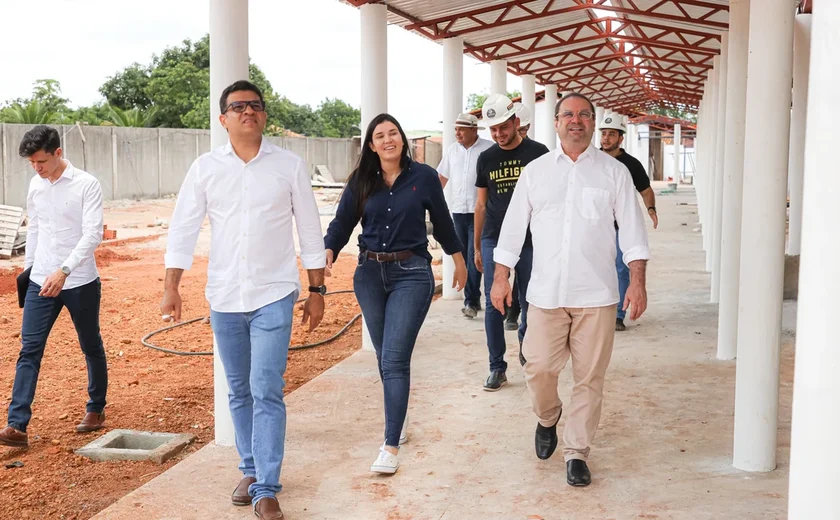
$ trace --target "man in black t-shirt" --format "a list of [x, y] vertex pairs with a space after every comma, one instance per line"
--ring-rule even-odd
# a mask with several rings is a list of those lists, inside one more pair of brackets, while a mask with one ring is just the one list
[[[655, 230], [659, 224], [655, 206], [655, 196], [650, 184], [650, 180], [643, 166], [636, 158], [629, 154], [621, 147], [626, 129], [622, 116], [610, 114], [606, 116], [600, 127], [601, 135], [601, 150], [614, 157], [629, 169], [635, 187], [642, 197]], [[623, 253], [620, 248], [617, 239], [616, 244], [617, 255], [616, 260], [620, 300], [617, 311], [615, 331], [624, 331], [626, 327], [623, 321], [626, 314], [622, 308], [627, 289], [630, 282], [630, 276], [629, 269], [623, 260]]]
[[[476, 185], [478, 192], [475, 213], [474, 233], [475, 261], [478, 269], [484, 273], [486, 305], [485, 309], [485, 328], [489, 353], [490, 373], [484, 384], [484, 390], [495, 391], [507, 383], [506, 374], [507, 364], [504, 359], [506, 348], [504, 325], [505, 317], [490, 302], [490, 291], [492, 287], [494, 272], [493, 251], [496, 246], [503, 221], [521, 171], [530, 162], [548, 152], [547, 146], [530, 139], [523, 139], [518, 132], [519, 121], [516, 116], [514, 104], [506, 96], [494, 94], [486, 100], [482, 109], [483, 120], [496, 144], [483, 152], [478, 158]], [[521, 352], [521, 344], [527, 329], [527, 302], [525, 297], [531, 273], [533, 251], [529, 232], [515, 270], [522, 313], [518, 336], [520, 344], [520, 363], [525, 364]]]

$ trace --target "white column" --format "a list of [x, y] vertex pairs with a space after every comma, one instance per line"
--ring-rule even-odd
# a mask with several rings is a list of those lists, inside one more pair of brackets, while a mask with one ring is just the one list
[[[736, 468], [749, 471], [771, 471], [776, 467], [781, 319], [782, 314], [787, 173], [789, 149], [794, 10], [788, 0], [761, 0], [761, 9], [751, 9], [750, 16], [748, 69], [747, 73], [744, 180], [741, 242], [740, 297], [739, 306], [733, 463]], [[828, 309], [837, 294], [819, 303]], [[822, 278], [821, 283], [828, 283], [827, 272], [813, 274]], [[831, 235], [822, 235], [821, 241], [831, 241]], [[824, 464], [834, 465], [832, 461], [824, 460]], [[816, 113], [827, 107], [820, 106]]]
[[507, 95], [507, 60], [493, 60], [490, 62], [491, 70], [491, 94], [498, 94]]
[[363, 137], [370, 121], [379, 114], [387, 111], [387, 7], [383, 4], [365, 4], [360, 7], [361, 39], [361, 123], [360, 127]]
[[544, 124], [542, 141], [550, 151], [556, 149], [557, 135], [554, 125], [554, 111], [558, 100], [557, 91], [557, 86], [553, 84], [545, 86], [545, 101], [544, 99], [545, 111]]
[[[455, 143], [454, 126], [455, 121], [463, 106], [463, 56], [464, 46], [462, 38], [451, 38], [443, 40], [443, 151], [448, 150], [451, 145]], [[451, 283], [454, 273], [454, 263], [451, 256], [444, 254], [443, 259], [442, 298], [447, 299], [460, 299], [462, 292], [451, 287]], [[444, 192], [448, 204], [451, 208], [451, 201], [452, 184], [447, 182]], [[473, 244], [467, 244], [466, 247], [471, 248]]]
[[[706, 232], [704, 225], [705, 221], [706, 205], [705, 194], [704, 190], [705, 186], [705, 178], [703, 175], [703, 145], [706, 143], [703, 140], [703, 130], [705, 122], [705, 86], [704, 89], [704, 99], [700, 101], [698, 108], [695, 142], [695, 182], [696, 184], [695, 191], [698, 207], [698, 221], [701, 227], [702, 234]], [[704, 249], [705, 251], [705, 240], [702, 240]]]
[[840, 409], [837, 405], [837, 397], [840, 393], [840, 379], [837, 373], [840, 362], [840, 351], [837, 347], [836, 324], [840, 309], [837, 290], [840, 285], [840, 273], [835, 262], [840, 252], [840, 236], [837, 232], [837, 205], [840, 198], [840, 178], [837, 174], [837, 125], [840, 115], [836, 101], [840, 73], [837, 66], [837, 29], [840, 24], [840, 2], [821, 1], [814, 9], [808, 107], [801, 259], [800, 266], [791, 441], [788, 515], [793, 520], [836, 516], [840, 508], [840, 475], [837, 464], [840, 459], [840, 446], [837, 442], [837, 433], [840, 428]]
[[211, 147], [215, 148], [224, 145], [227, 141], [227, 134], [219, 121], [220, 112], [219, 99], [225, 88], [236, 81], [249, 79], [248, 22], [248, 0], [210, 0], [210, 75]]
[[624, 141], [624, 147], [626, 152], [631, 155], [635, 157], [636, 151], [636, 126], [633, 124], [627, 124], [627, 130]]
[[[365, 4], [360, 7], [361, 49], [361, 120], [360, 127], [363, 137], [369, 123], [379, 114], [387, 111], [387, 7], [383, 4]], [[374, 351], [374, 348], [363, 317], [362, 322], [363, 333], [362, 350]]]
[[716, 147], [717, 142], [715, 134], [718, 110], [717, 103], [719, 57], [714, 57], [713, 62], [713, 67], [709, 72], [708, 80], [709, 88], [709, 115], [706, 132], [708, 145], [705, 154], [704, 167], [708, 182], [707, 189], [708, 209], [707, 216], [708, 232], [703, 235], [706, 241], [706, 271], [711, 273], [713, 261], [714, 223], [714, 212], [716, 193], [715, 179]]
[[521, 77], [522, 83], [521, 91], [522, 93], [522, 104], [527, 107], [532, 115], [532, 122], [528, 130], [527, 134], [529, 138], [534, 139], [536, 134], [535, 130], [536, 126], [536, 116], [535, 79], [535, 75], [524, 75]]
[[791, 124], [789, 165], [788, 169], [790, 198], [789, 223], [788, 254], [793, 255], [799, 255], [801, 246], [802, 204], [806, 117], [806, 111], [808, 99], [811, 37], [811, 14], [801, 14], [795, 17], [794, 30], [793, 87], [793, 102]]
[[749, 44], [750, 0], [730, 0], [729, 23], [730, 23], [726, 107], [726, 139], [721, 246], [720, 304], [719, 308], [717, 358], [723, 360], [735, 359], [737, 351], [741, 235], [743, 186], [744, 151], [747, 75]]
[[649, 178], [652, 178], [652, 173], [650, 169], [649, 150], [649, 134], [650, 130], [649, 125], [643, 125], [637, 125], [638, 151], [637, 150], [638, 156], [637, 156], [648, 174]]
[[[225, 88], [236, 81], [249, 79], [248, 25], [248, 0], [211, 0], [209, 13], [210, 31], [210, 93], [211, 127], [211, 147], [216, 148], [224, 145], [227, 141], [227, 134], [219, 121], [220, 112], [219, 99]], [[229, 389], [214, 336], [214, 407], [215, 441], [218, 446], [234, 446], [235, 436], [229, 406], [228, 395]]]
[[599, 109], [598, 105], [595, 105], [595, 131], [592, 137], [592, 143], [596, 148], [600, 148], [600, 128], [603, 122], [597, 118], [598, 110]]
[[721, 36], [721, 52], [719, 66], [717, 105], [718, 107], [716, 123], [715, 187], [716, 191], [714, 215], [713, 263], [712, 268], [710, 303], [719, 303], [720, 283], [722, 219], [723, 203], [725, 146], [726, 110], [726, 100], [727, 96], [726, 87], [728, 68], [728, 31], [724, 31]]
[[673, 137], [674, 145], [673, 170], [674, 182], [679, 186], [681, 179], [681, 124], [675, 124], [674, 127]]

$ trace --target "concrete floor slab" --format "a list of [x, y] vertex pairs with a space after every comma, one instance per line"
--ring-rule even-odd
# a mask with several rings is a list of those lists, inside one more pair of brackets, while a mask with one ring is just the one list
[[[413, 360], [409, 443], [402, 448], [402, 465], [396, 476], [377, 476], [368, 471], [383, 437], [382, 397], [373, 354], [360, 351], [288, 396], [288, 431], [280, 500], [287, 519], [536, 519], [715, 518], [764, 519], [785, 518], [786, 510], [794, 336], [789, 332], [783, 336], [778, 461], [776, 471], [760, 474], [741, 472], [731, 466], [735, 363], [716, 361], [717, 306], [709, 304], [709, 275], [704, 272], [704, 257], [692, 191], [683, 187], [677, 195], [659, 195], [660, 227], [649, 231], [654, 258], [648, 269], [649, 309], [642, 319], [618, 335], [607, 381], [601, 426], [589, 457], [594, 483], [587, 488], [567, 487], [561, 450], [546, 462], [534, 456], [534, 418], [518, 362], [515, 332], [509, 332], [509, 386], [494, 394], [480, 389], [488, 367], [482, 320], [467, 321], [460, 315], [458, 301], [435, 302], [418, 340]], [[239, 478], [235, 449], [209, 445], [95, 517], [101, 519], [253, 519], [250, 508], [234, 508], [228, 499]], [[567, 403], [572, 386], [569, 366], [561, 376], [560, 395]], [[785, 326], [795, 326], [794, 304], [785, 307]]]

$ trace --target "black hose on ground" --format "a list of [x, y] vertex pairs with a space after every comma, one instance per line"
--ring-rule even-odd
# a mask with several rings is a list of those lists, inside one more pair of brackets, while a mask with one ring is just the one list
[[[203, 321], [210, 317], [199, 317], [190, 320], [178, 323], [153, 331], [141, 338], [141, 342], [145, 347], [170, 354], [186, 356], [199, 355], [213, 355], [213, 351], [207, 352], [198, 352], [180, 351], [164, 348], [148, 342], [150, 338], [160, 333], [198, 321]], [[361, 312], [352, 318], [345, 326], [332, 336], [324, 340], [308, 344], [294, 346], [290, 346], [288, 350], [299, 350], [315, 348], [329, 343], [337, 339], [343, 334], [361, 317]], [[342, 290], [338, 291], [327, 292], [325, 296], [348, 293], [352, 293], [354, 290]], [[294, 303], [299, 303], [305, 301], [305, 298], [301, 298]]]

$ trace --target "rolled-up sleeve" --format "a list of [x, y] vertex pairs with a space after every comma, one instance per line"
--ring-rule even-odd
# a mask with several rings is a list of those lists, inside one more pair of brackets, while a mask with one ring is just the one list
[[628, 265], [635, 260], [650, 260], [650, 253], [647, 233], [642, 212], [637, 200], [635, 187], [630, 172], [624, 165], [620, 165], [621, 170], [618, 174], [617, 181], [617, 192], [614, 210], [615, 219], [619, 227], [618, 234], [619, 244], [623, 254], [623, 262]]
[[191, 268], [194, 256], [194, 252], [200, 232], [202, 223], [206, 215], [206, 196], [204, 188], [199, 178], [200, 174], [199, 159], [192, 164], [180, 189], [170, 224], [167, 241], [167, 248], [164, 259], [166, 269], [170, 268], [187, 270]]
[[292, 207], [299, 239], [301, 263], [305, 269], [320, 269], [325, 267], [326, 259], [323, 234], [321, 228], [319, 212], [312, 188], [310, 179], [306, 171], [303, 161], [299, 160], [292, 192]]
[[430, 203], [428, 208], [430, 220], [433, 225], [433, 235], [440, 244], [447, 255], [453, 255], [462, 251], [461, 243], [457, 235], [453, 221], [446, 202], [443, 190], [440, 183], [434, 179], [429, 182], [430, 195], [429, 199]]
[[500, 231], [499, 239], [493, 253], [493, 262], [513, 269], [518, 262], [530, 222], [532, 209], [529, 194], [529, 175], [530, 167], [526, 166], [521, 173], [516, 185]]
[[335, 217], [329, 225], [324, 239], [325, 247], [333, 252], [334, 256], [334, 261], [338, 259], [339, 252], [345, 247], [350, 238], [355, 227], [359, 220], [357, 213], [357, 202], [350, 182], [345, 187], [340, 198]]

